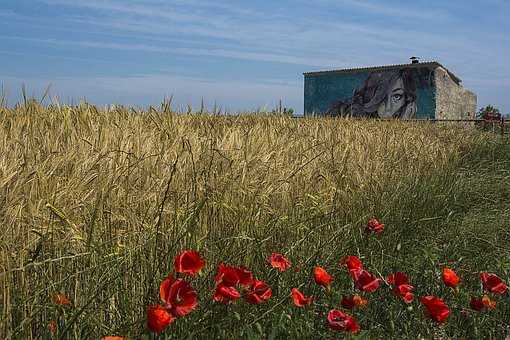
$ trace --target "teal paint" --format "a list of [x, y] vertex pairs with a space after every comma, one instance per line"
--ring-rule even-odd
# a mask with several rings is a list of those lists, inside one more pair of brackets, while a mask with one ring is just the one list
[[329, 73], [324, 75], [314, 76], [305, 76], [305, 95], [304, 99], [305, 109], [305, 114], [317, 113], [316, 114], [326, 113], [331, 103], [337, 100], [352, 97], [355, 89], [361, 86], [367, 77], [367, 73], [351, 74], [339, 74]]
[[419, 67], [414, 66], [408, 68], [404, 67], [387, 68], [358, 71], [322, 72], [305, 74], [304, 97], [304, 115], [346, 115], [384, 118], [390, 116], [404, 118], [415, 118], [422, 119], [435, 118], [436, 105], [435, 100], [434, 67]]
[[435, 95], [436, 91], [436, 87], [431, 87], [427, 89], [417, 89], [417, 108], [416, 119], [435, 119], [436, 105], [436, 97]]

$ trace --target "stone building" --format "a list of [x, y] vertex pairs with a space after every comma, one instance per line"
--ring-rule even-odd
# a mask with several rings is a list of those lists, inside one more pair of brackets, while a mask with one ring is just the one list
[[419, 62], [414, 58], [412, 63], [408, 64], [337, 70], [305, 73], [304, 98], [304, 115], [313, 115], [344, 116], [383, 118], [423, 119], [467, 119], [474, 118], [477, 110], [477, 100], [476, 95], [463, 87], [460, 79], [438, 62]]

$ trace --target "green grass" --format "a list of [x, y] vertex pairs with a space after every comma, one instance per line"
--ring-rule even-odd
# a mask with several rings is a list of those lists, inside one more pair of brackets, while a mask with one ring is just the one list
[[[329, 309], [339, 308], [342, 295], [354, 292], [350, 278], [338, 262], [345, 255], [359, 255], [370, 271], [382, 276], [398, 270], [408, 273], [418, 296], [434, 294], [443, 298], [453, 311], [446, 325], [439, 327], [425, 317], [418, 300], [407, 306], [394, 296], [387, 286], [368, 296], [369, 306], [353, 313], [362, 326], [361, 338], [503, 338], [510, 334], [510, 302], [508, 296], [497, 299], [497, 310], [484, 313], [460, 313], [468, 307], [471, 294], [481, 295], [478, 272], [488, 270], [510, 282], [510, 139], [470, 128], [439, 124], [269, 117], [216, 117], [197, 115], [177, 116], [166, 108], [141, 112], [128, 108], [99, 109], [90, 105], [42, 107], [30, 102], [14, 109], [0, 108], [0, 239], [0, 337], [21, 339], [50, 338], [47, 323], [58, 319], [59, 338], [98, 338], [105, 335], [123, 335], [134, 339], [154, 337], [145, 328], [145, 306], [158, 302], [158, 284], [172, 270], [173, 256], [183, 249], [198, 249], [208, 262], [202, 276], [190, 281], [200, 294], [199, 309], [171, 324], [161, 338], [173, 339], [190, 338], [331, 338], [342, 335], [327, 329], [325, 317]], [[218, 262], [248, 266], [256, 277], [271, 284], [274, 295], [268, 303], [254, 307], [241, 301], [229, 307], [212, 303], [213, 279]], [[316, 264], [325, 267], [335, 278], [332, 295], [326, 295], [312, 280], [311, 271]], [[269, 269], [265, 259], [274, 251], [282, 252], [301, 270], [281, 273]], [[463, 279], [458, 295], [445, 288], [438, 275], [445, 264], [456, 270]], [[293, 307], [288, 295], [293, 286], [318, 299], [312, 308], [303, 310]], [[387, 227], [380, 238], [366, 236], [362, 228], [371, 216], [377, 216]], [[65, 293], [73, 301], [73, 307], [57, 307], [50, 301], [52, 293]]]

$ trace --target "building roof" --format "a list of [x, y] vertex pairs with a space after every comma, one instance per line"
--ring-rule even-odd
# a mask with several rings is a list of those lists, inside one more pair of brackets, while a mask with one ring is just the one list
[[329, 74], [355, 73], [368, 72], [384, 71], [396, 69], [409, 68], [415, 68], [430, 67], [434, 68], [441, 67], [445, 69], [453, 80], [458, 84], [459, 84], [463, 81], [437, 61], [431, 61], [429, 62], [425, 62], [402, 64], [391, 65], [370, 67], [352, 68], [323, 71], [310, 72], [304, 73], [304, 76], [315, 76]]

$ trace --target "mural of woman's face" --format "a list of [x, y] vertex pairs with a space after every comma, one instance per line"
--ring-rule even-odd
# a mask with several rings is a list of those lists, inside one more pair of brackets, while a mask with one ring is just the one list
[[377, 112], [380, 118], [390, 118], [394, 117], [394, 114], [398, 112], [406, 103], [404, 83], [402, 78], [398, 78], [388, 92], [387, 96], [383, 102], [379, 106]]

